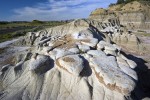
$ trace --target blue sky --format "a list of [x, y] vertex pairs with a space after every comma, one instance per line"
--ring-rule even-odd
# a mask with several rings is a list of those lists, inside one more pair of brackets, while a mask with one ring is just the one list
[[87, 18], [91, 12], [97, 8], [102, 8], [100, 7], [106, 8], [110, 3], [114, 3], [117, 1], [115, 0], [1, 0], [0, 7], [0, 21], [21, 21], [30, 21], [35, 19], [40, 20], [45, 20], [43, 21], [50, 20], [63, 20], [70, 19], [83, 18]]

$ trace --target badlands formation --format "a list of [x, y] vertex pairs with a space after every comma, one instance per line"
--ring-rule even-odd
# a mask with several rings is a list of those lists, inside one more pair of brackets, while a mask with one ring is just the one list
[[150, 3], [145, 1], [146, 2], [142, 1], [138, 0], [140, 1], [135, 0], [137, 1], [135, 1], [130, 3], [124, 4], [113, 5], [106, 9], [100, 8], [97, 9], [90, 14], [89, 18], [92, 19], [98, 20], [101, 21], [105, 21], [107, 19], [113, 19], [117, 18], [121, 24], [122, 25], [126, 26], [129, 30], [136, 31], [141, 31], [150, 32]]
[[[137, 65], [133, 60], [128, 58], [123, 51], [121, 47], [116, 44], [118, 43], [140, 50], [140, 41], [132, 32], [128, 32], [126, 28], [121, 25], [117, 20], [101, 22], [95, 21], [91, 19], [79, 19], [65, 25], [50, 28], [36, 32], [30, 32], [25, 36], [18, 41], [13, 44], [16, 45], [29, 46], [27, 50], [17, 53], [14, 64], [10, 64], [4, 65], [1, 69], [0, 76], [1, 80], [0, 89], [0, 100], [131, 100], [132, 98], [131, 94], [135, 94], [134, 91], [136, 89], [137, 83], [139, 79], [135, 70]], [[139, 100], [138, 96], [135, 96], [136, 100]]]

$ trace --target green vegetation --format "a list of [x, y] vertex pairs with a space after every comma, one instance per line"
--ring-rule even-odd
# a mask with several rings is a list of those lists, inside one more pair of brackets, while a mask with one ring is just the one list
[[136, 1], [150, 1], [150, 0], [117, 0], [117, 3], [115, 4], [122, 4], [131, 2]]
[[12, 33], [0, 34], [0, 42], [3, 42], [8, 40], [14, 38], [21, 36], [24, 36], [28, 31], [29, 33], [30, 28], [29, 30], [20, 30]]
[[10, 22], [4, 21], [0, 22], [0, 42], [3, 42], [7, 40], [21, 36], [23, 36], [28, 32], [35, 32], [39, 30], [45, 29], [45, 28], [57, 26], [62, 25], [68, 23], [68, 21], [45, 21], [33, 20], [32, 22], [22, 21], [16, 21]]
[[29, 24], [34, 25], [41, 25], [45, 23], [43, 21], [35, 20], [34, 20]]
[[115, 3], [111, 3], [110, 5], [109, 3], [109, 7], [117, 5]]
[[124, 0], [117, 0], [117, 4], [121, 4], [125, 2]]

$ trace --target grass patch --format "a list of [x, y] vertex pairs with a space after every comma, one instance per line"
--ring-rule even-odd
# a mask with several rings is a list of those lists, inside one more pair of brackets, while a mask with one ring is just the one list
[[0, 42], [3, 42], [11, 39], [14, 38], [26, 35], [27, 32], [35, 32], [43, 29], [57, 26], [62, 25], [68, 23], [65, 21], [44, 21], [34, 20], [31, 22], [22, 22], [24, 21], [20, 22], [0, 22]]

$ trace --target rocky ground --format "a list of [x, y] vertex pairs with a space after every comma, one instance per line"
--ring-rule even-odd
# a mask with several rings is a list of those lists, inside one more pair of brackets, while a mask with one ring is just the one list
[[15, 39], [1, 43], [0, 44], [0, 70], [2, 67], [3, 66], [7, 64], [14, 64], [15, 63], [14, 59], [16, 54], [19, 54], [17, 53], [22, 52], [27, 50], [31, 47], [23, 46], [15, 46], [12, 44], [18, 41], [19, 41], [20, 38], [16, 39]]
[[0, 89], [0, 100], [38, 100], [36, 99], [44, 100], [71, 100], [69, 99], [78, 100], [109, 100], [124, 100], [128, 99], [139, 100], [149, 97], [149, 70], [147, 70], [143, 59], [137, 57], [131, 54], [131, 52], [126, 52], [126, 50], [130, 49], [139, 51], [143, 49], [139, 40], [134, 34], [127, 31], [117, 23], [100, 23], [94, 20], [80, 19], [64, 25], [36, 32], [29, 32], [26, 36], [21, 38], [16, 41], [14, 40], [0, 44], [4, 48], [1, 54], [1, 69], [0, 76], [1, 80]]
[[89, 17], [91, 19], [98, 20], [96, 21], [104, 22], [108, 20], [109, 18], [109, 22], [110, 21], [114, 19], [117, 19], [120, 24], [127, 27], [129, 30], [133, 30], [137, 32], [148, 32], [149, 34], [150, 30], [150, 5], [149, 1], [133, 0], [133, 2], [118, 4], [111, 5], [107, 8], [97, 8], [96, 10], [92, 11]]
[[63, 25], [34, 32], [29, 32], [24, 36], [13, 40], [0, 43], [0, 100], [150, 100], [150, 46], [149, 21], [150, 19], [149, 2], [144, 2], [135, 1], [130, 3], [110, 6], [107, 10], [102, 8], [97, 9], [90, 14], [89, 19], [79, 19]]
[[[150, 70], [150, 36], [143, 36], [137, 35], [142, 42], [143, 42], [145, 48], [146, 49], [142, 51], [144, 51], [143, 55], [139, 55], [139, 57], [143, 58], [146, 62], [146, 64]], [[148, 34], [150, 34], [149, 32]]]
[[144, 48], [144, 49], [139, 51], [139, 52], [136, 51], [132, 52], [134, 51], [126, 48], [127, 47], [122, 47], [124, 52], [127, 52], [125, 53], [129, 56], [128, 57], [133, 59], [138, 65], [137, 70], [136, 68], [136, 73], [137, 71], [139, 81], [137, 91], [138, 91], [137, 93], [138, 95], [136, 96], [142, 96], [138, 98], [141, 98], [143, 100], [149, 100], [150, 98], [149, 99], [150, 95], [150, 84], [149, 86], [150, 80], [149, 82], [150, 78], [150, 53], [149, 55], [150, 49], [150, 37], [148, 36], [142, 36], [136, 33], [135, 33], [138, 37], [142, 43], [142, 44]]
[[139, 39], [143, 47], [143, 49], [139, 51], [133, 51], [125, 47], [123, 49], [126, 53], [131, 54], [139, 58], [142, 58], [145, 62], [145, 63], [149, 70], [150, 68], [150, 52], [149, 54], [150, 50], [150, 33], [145, 33], [141, 32], [143, 33], [135, 32], [134, 33]]

